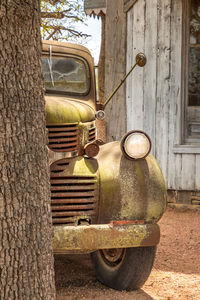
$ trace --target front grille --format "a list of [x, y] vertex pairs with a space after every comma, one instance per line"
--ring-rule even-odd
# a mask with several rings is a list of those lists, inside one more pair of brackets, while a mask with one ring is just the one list
[[89, 129], [89, 142], [91, 142], [95, 140], [96, 138], [96, 127], [92, 127], [94, 128]]
[[69, 162], [65, 159], [63, 159], [51, 165], [51, 176], [50, 180], [51, 184], [51, 204], [53, 223], [55, 225], [63, 224], [72, 225], [76, 223], [78, 219], [82, 217], [92, 219], [95, 217], [95, 213], [97, 206], [96, 200], [97, 198], [97, 180], [96, 176], [65, 176], [64, 170], [69, 167]]
[[53, 125], [47, 125], [48, 131], [49, 144], [48, 145], [50, 149], [56, 152], [69, 152], [77, 150], [78, 146], [78, 125], [76, 124], [69, 124], [65, 125], [59, 124], [55, 124]]

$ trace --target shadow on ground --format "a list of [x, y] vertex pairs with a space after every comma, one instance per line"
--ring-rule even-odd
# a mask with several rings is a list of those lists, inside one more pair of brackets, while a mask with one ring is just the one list
[[137, 291], [128, 292], [124, 292], [116, 291], [105, 286], [98, 282], [96, 278], [90, 258], [90, 255], [55, 255], [55, 275], [57, 295], [57, 300], [88, 299], [102, 300], [113, 299], [113, 300], [122, 299], [126, 294], [126, 299], [152, 300], [153, 298], [146, 293], [141, 289]]

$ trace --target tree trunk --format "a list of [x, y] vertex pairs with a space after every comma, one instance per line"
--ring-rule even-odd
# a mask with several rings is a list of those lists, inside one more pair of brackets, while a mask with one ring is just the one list
[[40, 0], [0, 0], [0, 7], [0, 299], [5, 300], [19, 299], [24, 300], [51, 300], [55, 298], [53, 272], [52, 236], [51, 217], [49, 198], [49, 175], [46, 144], [44, 93], [40, 59], [41, 51], [40, 28]]

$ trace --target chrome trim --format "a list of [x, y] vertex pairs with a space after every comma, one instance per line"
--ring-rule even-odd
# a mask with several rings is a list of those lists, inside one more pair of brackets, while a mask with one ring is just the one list
[[65, 158], [72, 158], [78, 156], [78, 152], [76, 149], [75, 151], [69, 152], [65, 152]]

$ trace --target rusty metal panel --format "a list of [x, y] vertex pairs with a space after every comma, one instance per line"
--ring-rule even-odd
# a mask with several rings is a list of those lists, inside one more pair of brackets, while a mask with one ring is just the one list
[[69, 216], [69, 217], [78, 216], [82, 216], [87, 213], [90, 217], [91, 216], [95, 213], [93, 212], [95, 211], [86, 209], [79, 210], [75, 210], [75, 207], [74, 210], [72, 210], [68, 211], [69, 208], [68, 207], [66, 211], [62, 206], [62, 211], [58, 212], [59, 211], [54, 212], [53, 210], [52, 214], [52, 218], [57, 217], [61, 217], [61, 218]]
[[55, 124], [51, 125], [47, 124], [48, 131], [48, 135], [49, 141], [48, 145], [50, 149], [57, 152], [61, 152], [65, 151], [68, 152], [77, 150], [79, 141], [78, 140], [78, 125], [76, 124], [66, 124], [60, 125], [62, 124]]
[[96, 138], [96, 127], [89, 129], [89, 140], [88, 138], [89, 142], [90, 142], [94, 141]]
[[65, 203], [66, 205], [59, 205], [64, 203], [57, 203], [57, 205], [52, 205], [52, 212], [56, 211], [56, 212], [65, 210], [70, 212], [71, 211], [78, 211], [93, 210], [95, 206], [96, 205], [92, 203], [85, 203], [85, 204], [83, 203], [79, 205], [68, 205]]
[[[76, 159], [62, 159], [53, 163], [50, 167], [51, 175], [50, 174], [51, 192], [51, 206], [52, 212], [53, 224], [68, 224], [75, 225], [81, 219], [87, 219], [91, 222], [94, 221], [95, 217], [97, 214], [98, 195], [99, 191], [98, 182], [98, 176], [94, 173], [96, 169], [93, 171], [92, 165], [88, 169], [90, 160], [83, 158], [78, 158]], [[90, 170], [94, 172], [90, 175]]]
[[54, 232], [53, 247], [54, 251], [60, 253], [64, 253], [70, 251], [79, 251], [77, 250], [94, 251], [99, 249], [120, 248], [136, 247], [145, 246], [151, 246], [159, 244], [160, 234], [160, 230], [158, 224], [135, 224], [131, 224], [130, 222], [127, 224], [114, 226], [113, 223], [102, 225], [76, 226], [54, 226]]
[[62, 124], [54, 123], [56, 124], [49, 123], [47, 124], [48, 134], [48, 148], [54, 152], [62, 153], [60, 152], [67, 152], [68, 154], [72, 153], [76, 153], [75, 157], [76, 156], [79, 155], [83, 155], [83, 146], [87, 144], [89, 141], [90, 143], [96, 140], [96, 129], [95, 122], [91, 121], [93, 122], [82, 123], [66, 124]]
[[94, 203], [97, 201], [92, 199], [91, 202], [90, 201], [88, 198], [75, 199], [73, 198], [70, 199], [69, 197], [68, 199], [54, 200], [52, 199], [51, 201], [52, 205], [55, 204], [80, 204], [86, 203], [90, 204], [90, 203]]
[[104, 224], [110, 222], [110, 220], [145, 220], [146, 223], [156, 222], [160, 219], [166, 208], [166, 198], [167, 200], [166, 188], [162, 173], [157, 162], [152, 155], [148, 155], [145, 159], [138, 161], [131, 161], [124, 157], [121, 151], [119, 142], [112, 142], [102, 146], [97, 158], [99, 166], [99, 170], [101, 181], [101, 189], [99, 205], [99, 216], [98, 223]]

